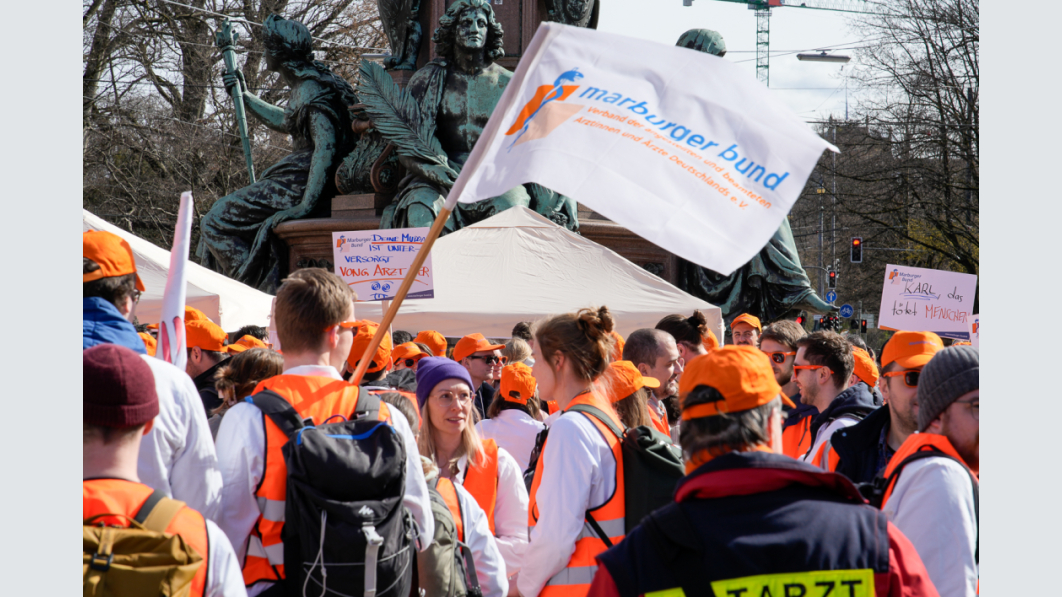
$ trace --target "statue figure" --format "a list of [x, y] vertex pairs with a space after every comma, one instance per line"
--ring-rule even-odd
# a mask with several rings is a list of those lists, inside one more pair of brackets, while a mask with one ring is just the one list
[[421, 26], [418, 20], [420, 5], [420, 0], [377, 0], [378, 10], [383, 27], [393, 54], [385, 60], [385, 65], [388, 69], [399, 70], [414, 70], [419, 51], [422, 34]]
[[292, 135], [293, 152], [264, 172], [256, 182], [217, 200], [200, 222], [201, 234], [197, 255], [204, 265], [251, 286], [270, 292], [279, 284], [280, 266], [287, 253], [272, 233], [272, 229], [284, 221], [329, 214], [329, 199], [336, 194], [334, 178], [339, 161], [351, 151], [358, 136], [352, 128], [352, 116], [348, 107], [358, 103], [353, 88], [323, 64], [313, 59], [311, 34], [302, 23], [271, 15], [263, 23], [266, 66], [278, 74], [291, 90], [287, 107], [274, 106], [249, 93], [241, 76], [225, 75], [224, 82], [230, 93], [236, 84], [241, 87], [246, 108], [268, 127]]
[[554, 22], [586, 28], [596, 29], [600, 10], [600, 0], [547, 0], [549, 20]]
[[[758, 317], [765, 323], [795, 315], [801, 310], [818, 314], [826, 314], [838, 310], [821, 299], [811, 287], [810, 281], [802, 267], [789, 222], [787, 217], [765, 247], [751, 260], [728, 277], [679, 258], [679, 286], [688, 292], [720, 307], [727, 323], [742, 313], [749, 313]], [[719, 32], [703, 29], [693, 29], [682, 34], [676, 45], [722, 57], [726, 52], [725, 42]]]
[[[502, 30], [487, 0], [456, 0], [446, 10], [433, 37], [439, 55], [414, 74], [407, 87], [408, 91], [383, 89], [378, 77], [366, 77], [364, 68], [359, 93], [373, 119], [374, 127], [394, 144], [407, 176], [401, 181], [395, 201], [383, 213], [380, 228], [430, 227], [513, 74], [494, 62], [504, 56]], [[576, 204], [572, 199], [533, 183], [516, 187], [497, 197], [471, 204], [458, 204], [443, 230], [447, 233], [487, 218], [513, 206], [528, 206], [559, 224], [574, 230], [578, 227]], [[415, 136], [414, 130], [429, 131], [432, 150], [414, 151], [402, 138]], [[394, 105], [414, 104], [413, 115], [398, 114]]]

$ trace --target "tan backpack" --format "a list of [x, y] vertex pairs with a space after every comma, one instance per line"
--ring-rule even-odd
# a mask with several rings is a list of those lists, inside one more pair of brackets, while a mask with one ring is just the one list
[[[85, 597], [119, 597], [143, 595], [186, 596], [191, 594], [192, 580], [205, 559], [179, 535], [166, 533], [167, 527], [185, 503], [165, 497], [161, 492], [155, 491], [133, 518], [119, 514], [100, 514], [83, 521], [83, 593]], [[108, 526], [96, 521], [108, 516], [128, 518], [132, 526], [128, 527]]]

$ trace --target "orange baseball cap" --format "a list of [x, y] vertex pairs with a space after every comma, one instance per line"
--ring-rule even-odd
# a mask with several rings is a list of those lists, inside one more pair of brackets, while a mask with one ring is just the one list
[[426, 356], [433, 356], [421, 350], [414, 342], [407, 342], [395, 347], [392, 353], [393, 360], [397, 362], [403, 359], [412, 358], [422, 358]]
[[615, 403], [628, 397], [643, 387], [654, 388], [660, 387], [660, 382], [655, 378], [643, 377], [632, 361], [620, 361], [610, 363], [610, 369], [612, 374], [610, 398], [610, 402]]
[[[352, 369], [356, 369], [364, 353], [379, 327], [378, 323], [368, 320], [359, 320], [355, 329], [353, 345], [347, 359], [347, 363]], [[371, 373], [391, 368], [392, 364], [391, 358], [393, 347], [392, 339], [390, 334], [384, 334], [378, 347], [366, 372]]]
[[709, 328], [702, 337], [702, 344], [707, 351], [710, 351], [714, 349], [719, 347], [719, 343], [718, 339], [713, 332]]
[[612, 331], [611, 334], [614, 339], [614, 346], [611, 356], [613, 362], [622, 360], [622, 355], [625, 344], [624, 338], [615, 331]]
[[[210, 321], [210, 319], [201, 311], [193, 307], [185, 305], [185, 315], [184, 317], [185, 323], [192, 321]], [[158, 329], [159, 324], [156, 323], [147, 325], [147, 329]]]
[[185, 323], [186, 341], [189, 348], [194, 347], [198, 347], [202, 350], [221, 352], [227, 351], [226, 343], [229, 336], [218, 326], [207, 320], [193, 320]]
[[686, 366], [679, 383], [679, 397], [683, 403], [688, 394], [699, 386], [707, 386], [715, 389], [723, 396], [723, 400], [698, 404], [687, 408], [683, 406], [682, 419], [686, 420], [748, 410], [766, 404], [779, 397], [788, 407], [795, 407], [794, 403], [781, 392], [781, 388], [776, 380], [767, 355], [755, 347], [731, 345], [718, 348], [705, 355], [696, 356]]
[[127, 241], [110, 232], [90, 230], [83, 233], [83, 257], [90, 259], [99, 265], [100, 269], [90, 273], [83, 273], [83, 283], [94, 281], [102, 278], [124, 276], [130, 274], [135, 274], [135, 288], [142, 292], [146, 290], [137, 273], [134, 256], [131, 248]]
[[746, 323], [753, 327], [762, 333], [762, 326], [759, 318], [747, 313], [743, 313], [734, 319], [730, 326], [732, 330], [737, 323]]
[[425, 330], [418, 333], [414, 341], [424, 344], [430, 348], [434, 354], [434, 356], [445, 357], [447, 346], [447, 342], [444, 336], [439, 332], [431, 330]]
[[859, 347], [853, 347], [852, 350], [854, 361], [854, 374], [861, 380], [873, 388], [877, 384], [879, 377], [879, 373], [876, 365], [867, 351]]
[[150, 356], [155, 356], [157, 347], [157, 341], [154, 337], [147, 333], [143, 332], [139, 332], [138, 334], [144, 342], [147, 353]]
[[453, 360], [460, 362], [460, 361], [476, 352], [483, 351], [498, 350], [504, 348], [504, 344], [495, 345], [486, 340], [483, 335], [479, 333], [464, 336], [458, 342], [453, 351]]
[[239, 353], [251, 348], [269, 348], [262, 340], [250, 335], [245, 335], [234, 343], [227, 346], [228, 352], [233, 353]]
[[932, 332], [897, 331], [882, 349], [881, 362], [883, 368], [894, 362], [906, 369], [920, 367], [926, 365], [939, 350], [943, 349], [943, 343], [940, 337]]
[[500, 391], [502, 398], [506, 401], [526, 405], [529, 399], [534, 396], [537, 386], [537, 382], [532, 373], [532, 369], [520, 361], [504, 367], [501, 372]]

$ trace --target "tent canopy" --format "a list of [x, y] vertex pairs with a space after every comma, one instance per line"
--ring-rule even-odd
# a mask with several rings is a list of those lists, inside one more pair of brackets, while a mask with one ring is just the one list
[[[273, 297], [190, 261], [187, 270], [187, 289], [186, 304], [200, 310], [227, 332], [233, 332], [245, 325], [267, 326]], [[158, 323], [161, 317], [162, 299], [166, 284], [171, 253], [88, 212], [83, 209], [83, 232], [91, 230], [107, 231], [120, 236], [128, 242], [133, 250], [137, 271], [145, 287], [145, 291], [135, 309], [135, 314], [140, 323]]]
[[[508, 338], [515, 323], [606, 304], [616, 320], [616, 330], [625, 337], [638, 328], [653, 328], [663, 316], [676, 313], [690, 316], [696, 308], [702, 311], [715, 335], [722, 339], [723, 325], [721, 309], [684, 292], [605, 247], [572, 233], [525, 207], [515, 207], [439, 239], [431, 251], [435, 299], [404, 300], [391, 329], [414, 332], [431, 329], [453, 338], [477, 332], [489, 337]], [[355, 316], [380, 322], [383, 311], [379, 302], [358, 302]]]

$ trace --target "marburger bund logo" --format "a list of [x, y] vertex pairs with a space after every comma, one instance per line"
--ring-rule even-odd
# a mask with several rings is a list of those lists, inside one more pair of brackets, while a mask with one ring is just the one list
[[516, 135], [507, 150], [511, 150], [514, 146], [525, 142], [543, 138], [585, 106], [581, 105], [562, 103], [572, 95], [580, 87], [576, 85], [565, 85], [565, 83], [573, 83], [585, 77], [576, 67], [561, 74], [552, 85], [543, 85], [538, 88], [533, 98], [525, 104], [505, 136]]

